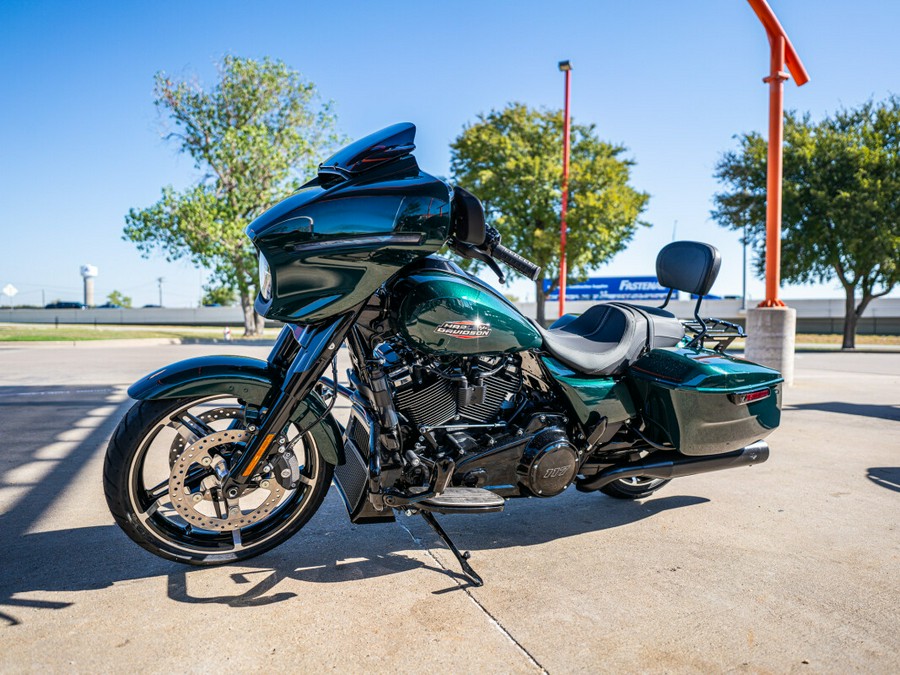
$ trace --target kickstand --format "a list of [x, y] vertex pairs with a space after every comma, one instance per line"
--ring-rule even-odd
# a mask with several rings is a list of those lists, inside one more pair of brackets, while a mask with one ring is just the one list
[[457, 559], [462, 569], [465, 576], [469, 579], [473, 586], [479, 587], [483, 586], [483, 580], [468, 563], [470, 552], [460, 552], [450, 538], [437, 521], [431, 512], [427, 511], [420, 511], [420, 514], [428, 524], [448, 546]]

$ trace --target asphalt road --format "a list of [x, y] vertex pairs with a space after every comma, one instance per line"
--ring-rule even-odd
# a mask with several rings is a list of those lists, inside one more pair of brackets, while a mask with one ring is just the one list
[[[547, 672], [899, 672], [900, 664], [900, 354], [798, 354], [796, 385], [786, 393], [783, 425], [770, 439], [772, 458], [764, 465], [676, 480], [651, 499], [631, 503], [571, 490], [552, 500], [512, 500], [500, 514], [445, 517], [442, 521], [486, 581], [484, 588], [468, 588], [449, 552], [420, 519], [403, 517], [395, 524], [352, 527], [334, 490], [306, 528], [286, 544], [243, 565], [199, 570], [158, 559], [135, 546], [116, 528], [104, 505], [100, 476], [106, 440], [128, 405], [123, 387], [161, 364], [222, 349], [212, 346], [0, 348], [0, 672], [103, 672], [125, 668], [141, 672], [203, 672], [211, 669], [379, 671]], [[231, 348], [224, 351], [265, 356], [265, 348]]]

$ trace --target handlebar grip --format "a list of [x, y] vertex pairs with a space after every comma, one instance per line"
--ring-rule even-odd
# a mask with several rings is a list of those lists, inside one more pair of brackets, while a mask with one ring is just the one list
[[541, 268], [530, 261], [511, 250], [499, 244], [493, 248], [492, 256], [497, 260], [507, 265], [519, 273], [535, 282], [540, 276]]

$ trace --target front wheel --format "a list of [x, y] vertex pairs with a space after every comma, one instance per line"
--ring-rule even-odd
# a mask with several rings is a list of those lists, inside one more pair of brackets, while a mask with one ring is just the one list
[[104, 487], [107, 503], [118, 525], [140, 546], [163, 558], [193, 565], [216, 565], [250, 558], [271, 549], [295, 534], [316, 513], [332, 481], [333, 467], [320, 456], [311, 433], [301, 436], [293, 424], [286, 428], [284, 450], [251, 481], [251, 488], [236, 499], [228, 499], [220, 489], [217, 474], [243, 446], [250, 435], [246, 428], [243, 405], [235, 398], [217, 396], [200, 398], [141, 401], [134, 405], [117, 427], [108, 446], [104, 468]]
[[627, 499], [632, 500], [647, 497], [671, 481], [667, 479], [660, 479], [644, 476], [619, 479], [600, 488], [601, 492], [609, 496], [620, 499]]

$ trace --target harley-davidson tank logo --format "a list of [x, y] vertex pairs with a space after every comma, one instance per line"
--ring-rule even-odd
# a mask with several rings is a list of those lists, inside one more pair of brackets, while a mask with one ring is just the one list
[[448, 335], [455, 338], [464, 339], [482, 338], [489, 336], [491, 332], [491, 328], [490, 324], [471, 321], [449, 321], [442, 324], [435, 329], [435, 332]]

